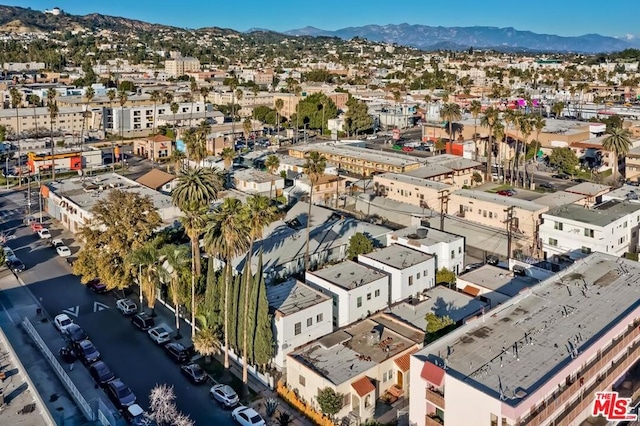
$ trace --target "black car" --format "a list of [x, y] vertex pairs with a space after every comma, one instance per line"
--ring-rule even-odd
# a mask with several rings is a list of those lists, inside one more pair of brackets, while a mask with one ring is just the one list
[[123, 410], [132, 405], [136, 402], [136, 397], [128, 386], [123, 383], [120, 379], [115, 379], [108, 383], [106, 390], [107, 394], [114, 404], [118, 409]]
[[151, 328], [155, 326], [155, 322], [153, 318], [146, 313], [142, 312], [137, 314], [132, 317], [131, 321], [133, 325], [143, 331], [146, 331]]
[[588, 181], [585, 179], [580, 178], [576, 178], [571, 180], [576, 183], [583, 183]]
[[181, 344], [176, 342], [165, 344], [164, 348], [169, 357], [174, 361], [178, 363], [184, 363], [188, 361], [191, 357], [190, 351], [186, 347]]
[[499, 259], [497, 256], [493, 255], [490, 255], [486, 257], [486, 263], [490, 265], [498, 265], [499, 261]]
[[570, 176], [565, 174], [554, 174], [550, 177], [558, 179], [566, 180], [570, 179]]
[[192, 383], [197, 384], [201, 384], [207, 381], [207, 376], [201, 366], [195, 363], [190, 364], [181, 366], [181, 371]]
[[84, 340], [89, 339], [87, 333], [78, 325], [74, 323], [65, 328], [64, 332], [64, 336], [70, 343], [80, 342]]
[[556, 187], [555, 186], [551, 184], [546, 182], [543, 182], [538, 185], [539, 189], [540, 188], [552, 191], [556, 191]]
[[26, 267], [22, 261], [16, 257], [7, 260], [6, 263], [7, 267], [16, 274], [22, 272], [26, 269]]
[[98, 279], [95, 279], [90, 281], [86, 284], [88, 288], [98, 294], [103, 294], [107, 292], [107, 286]]
[[98, 361], [90, 365], [89, 370], [91, 375], [98, 385], [103, 386], [107, 385], [111, 381], [115, 379], [115, 375], [109, 368], [105, 362], [101, 361]]
[[73, 343], [72, 347], [77, 358], [81, 360], [85, 365], [89, 365], [99, 360], [101, 356], [100, 352], [98, 351], [90, 340], [81, 340], [83, 341]]

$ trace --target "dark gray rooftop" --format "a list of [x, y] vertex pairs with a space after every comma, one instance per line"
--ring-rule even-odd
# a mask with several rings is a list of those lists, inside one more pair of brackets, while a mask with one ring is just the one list
[[371, 283], [382, 278], [387, 277], [387, 274], [365, 265], [348, 260], [343, 262], [320, 269], [309, 273], [347, 290], [350, 290], [359, 286]]
[[315, 290], [303, 283], [296, 280], [289, 280], [289, 281], [275, 285], [268, 286], [266, 289], [267, 300], [270, 308], [279, 312], [285, 316], [301, 311], [331, 298]]
[[630, 214], [632, 214], [640, 210], [640, 204], [616, 200], [609, 200], [590, 209], [582, 206], [572, 204], [563, 206], [550, 210], [543, 215], [546, 216], [551, 216], [583, 223], [600, 227], [606, 226]]

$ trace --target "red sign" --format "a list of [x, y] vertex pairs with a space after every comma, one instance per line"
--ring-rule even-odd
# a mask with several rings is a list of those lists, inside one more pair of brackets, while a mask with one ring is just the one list
[[395, 140], [399, 140], [400, 138], [400, 130], [396, 128], [397, 129], [393, 129], [393, 139]]

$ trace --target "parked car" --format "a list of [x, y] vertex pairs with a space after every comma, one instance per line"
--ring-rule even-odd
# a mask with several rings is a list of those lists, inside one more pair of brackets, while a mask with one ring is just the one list
[[401, 151], [403, 148], [403, 146], [398, 144], [394, 144], [396, 145], [393, 145], [392, 149], [395, 150]]
[[17, 274], [22, 272], [26, 270], [26, 266], [24, 264], [20, 259], [15, 256], [10, 256], [12, 257], [7, 257], [6, 262], [7, 267], [13, 272]]
[[579, 178], [575, 178], [571, 180], [576, 183], [580, 183], [589, 182], [585, 179]]
[[150, 338], [157, 344], [163, 344], [171, 340], [171, 329], [165, 325], [161, 325], [149, 329], [147, 332]]
[[165, 345], [164, 348], [169, 357], [174, 361], [178, 363], [184, 363], [188, 361], [191, 357], [190, 351], [184, 346], [181, 343], [173, 342]]
[[555, 186], [551, 184], [546, 182], [543, 182], [538, 185], [539, 189], [540, 188], [551, 191], [555, 191], [556, 189], [556, 187]]
[[88, 339], [87, 333], [77, 324], [73, 323], [66, 328], [63, 333], [64, 337], [71, 343], [78, 342]]
[[56, 248], [60, 246], [64, 246], [65, 245], [62, 239], [52, 239], [50, 243], [53, 248]]
[[498, 265], [499, 261], [499, 259], [497, 256], [493, 255], [490, 255], [486, 257], [486, 263], [490, 265]]
[[402, 149], [402, 151], [406, 152], [410, 152], [414, 151], [414, 148], [410, 146], [403, 146]]
[[501, 190], [497, 192], [498, 195], [510, 197], [513, 195], [509, 190]]
[[104, 361], [98, 361], [90, 365], [89, 370], [90, 374], [98, 385], [104, 387], [110, 382], [115, 379], [115, 374], [112, 372]]
[[77, 358], [81, 360], [85, 365], [89, 365], [99, 360], [101, 356], [100, 352], [98, 351], [90, 340], [84, 340], [72, 343], [72, 347]]
[[208, 379], [206, 374], [200, 365], [195, 363], [185, 365], [181, 366], [181, 372], [194, 384], [201, 384], [203, 383]]
[[129, 406], [124, 411], [124, 417], [131, 426], [157, 426], [157, 423], [149, 417], [149, 415], [137, 404], [133, 404]]
[[132, 405], [136, 402], [136, 397], [128, 386], [123, 383], [120, 378], [117, 378], [108, 383], [106, 390], [109, 397], [118, 409], [123, 410]]
[[124, 315], [131, 315], [137, 312], [137, 307], [136, 303], [129, 299], [120, 299], [116, 301], [116, 308]]
[[242, 426], [265, 426], [265, 422], [263, 418], [252, 408], [244, 406], [240, 406], [233, 410], [232, 414], [232, 418]]
[[570, 176], [566, 174], [560, 173], [559, 174], [555, 174], [551, 175], [552, 178], [566, 180], [570, 179]]
[[52, 237], [48, 229], [47, 228], [43, 228], [37, 231], [37, 232], [40, 238], [43, 239], [48, 239], [52, 238]]
[[73, 320], [71, 320], [67, 314], [58, 314], [54, 319], [54, 325], [59, 332], [64, 333], [67, 328], [71, 325], [73, 324]]
[[44, 229], [42, 224], [36, 222], [32, 222], [30, 226], [31, 226], [31, 230], [34, 232], [38, 232], [43, 229]]
[[71, 256], [71, 252], [69, 248], [67, 246], [63, 245], [56, 247], [56, 251], [59, 256], [64, 258], [65, 257], [69, 257]]
[[232, 408], [236, 406], [239, 402], [239, 398], [237, 394], [234, 389], [230, 386], [225, 384], [218, 384], [211, 387], [209, 393], [211, 398], [215, 400], [219, 403], [226, 408]]
[[469, 272], [473, 270], [477, 269], [483, 266], [483, 263], [474, 263], [472, 264], [465, 265], [464, 272]]
[[132, 324], [136, 327], [143, 331], [146, 331], [155, 326], [155, 322], [153, 318], [146, 313], [142, 312], [133, 316], [131, 320]]
[[105, 284], [103, 283], [98, 279], [93, 279], [86, 284], [87, 288], [88, 288], [98, 294], [102, 294], [107, 292], [107, 288]]
[[6, 259], [7, 258], [16, 257], [14, 252], [11, 248], [4, 246], [2, 248], [5, 254]]

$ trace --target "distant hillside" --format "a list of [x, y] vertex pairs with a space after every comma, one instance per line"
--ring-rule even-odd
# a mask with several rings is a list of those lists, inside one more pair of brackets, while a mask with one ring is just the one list
[[568, 37], [517, 30], [513, 28], [481, 27], [435, 27], [420, 25], [398, 24], [400, 25], [369, 25], [361, 27], [350, 27], [332, 31], [328, 31], [312, 27], [308, 27], [287, 31], [288, 35], [330, 36], [348, 39], [359, 37], [373, 41], [399, 44], [427, 50], [442, 48], [444, 46], [454, 50], [464, 50], [470, 47], [479, 48], [495, 48], [503, 50], [525, 50], [559, 52], [571, 52], [592, 53], [620, 51], [634, 46], [631, 41], [595, 34], [588, 34], [580, 36]]

